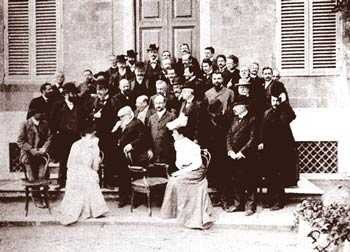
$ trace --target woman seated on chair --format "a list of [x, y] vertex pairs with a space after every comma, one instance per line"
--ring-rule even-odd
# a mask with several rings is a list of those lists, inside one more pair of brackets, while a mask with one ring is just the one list
[[176, 152], [176, 161], [175, 163], [178, 170], [171, 174], [166, 189], [161, 210], [162, 217], [167, 218], [173, 218], [177, 217], [178, 222], [189, 228], [207, 229], [211, 227], [214, 221], [213, 212], [213, 208], [211, 204], [207, 190], [208, 183], [206, 177], [205, 179], [206, 169], [202, 162], [200, 146], [184, 136], [185, 129], [180, 121], [177, 119], [167, 124], [167, 127], [171, 130], [173, 130], [174, 144]]
[[67, 172], [66, 191], [61, 206], [61, 211], [60, 222], [64, 225], [68, 225], [80, 220], [86, 219], [90, 217], [100, 217], [104, 215], [109, 211], [99, 186], [99, 180], [98, 171], [101, 159], [100, 158], [100, 151], [98, 145], [98, 139], [95, 135], [95, 131], [91, 125], [86, 125], [84, 129], [83, 128], [82, 138], [74, 143], [71, 148], [67, 164]]

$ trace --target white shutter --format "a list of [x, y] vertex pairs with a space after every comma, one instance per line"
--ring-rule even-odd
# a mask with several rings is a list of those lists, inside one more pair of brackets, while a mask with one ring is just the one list
[[304, 70], [306, 67], [306, 54], [305, 50], [306, 38], [306, 31], [305, 5], [304, 0], [281, 0], [281, 67], [282, 70], [290, 70], [295, 69]]
[[35, 7], [35, 56], [36, 74], [37, 76], [44, 75], [51, 75], [55, 73], [57, 66], [57, 46], [56, 23], [57, 10], [56, 5], [56, 0], [36, 0]]
[[335, 0], [313, 0], [312, 5], [312, 63], [312, 68], [315, 69], [336, 68], [336, 24], [337, 22], [336, 17], [336, 13], [332, 11], [335, 5]]
[[8, 75], [13, 76], [24, 76], [29, 75], [29, 64], [30, 66], [29, 57], [29, 0], [8, 0], [8, 31], [7, 30], [8, 37]]

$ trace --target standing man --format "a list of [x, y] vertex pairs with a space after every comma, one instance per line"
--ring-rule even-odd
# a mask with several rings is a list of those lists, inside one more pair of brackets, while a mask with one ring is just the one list
[[31, 117], [35, 114], [33, 113], [41, 112], [46, 120], [50, 119], [49, 118], [49, 115], [51, 111], [53, 102], [52, 99], [53, 91], [52, 87], [50, 83], [43, 83], [40, 88], [41, 96], [32, 99], [29, 105], [28, 111], [26, 119], [32, 118]]
[[233, 105], [233, 111], [235, 116], [228, 132], [226, 140], [227, 146], [228, 163], [227, 172], [227, 180], [223, 207], [225, 211], [230, 212], [241, 211], [245, 211], [245, 215], [249, 216], [255, 213], [256, 209], [256, 171], [253, 170], [257, 168], [253, 166], [257, 150], [257, 134], [255, 118], [254, 116], [250, 114], [247, 108], [247, 98], [243, 96], [237, 99]]
[[156, 93], [156, 81], [162, 79], [163, 79], [162, 69], [161, 66], [158, 53], [159, 49], [160, 48], [155, 45], [157, 44], [150, 44], [148, 49], [147, 50], [149, 60], [146, 63], [146, 65], [145, 78], [149, 80], [150, 84], [149, 91], [150, 91], [150, 95], [152, 95]]
[[268, 201], [265, 207], [271, 207], [271, 210], [277, 210], [284, 207], [285, 201], [284, 188], [289, 185], [296, 185], [298, 179], [297, 162], [297, 155], [295, 141], [289, 124], [297, 117], [286, 99], [284, 92], [285, 90], [279, 86], [273, 86], [271, 89], [271, 108], [266, 111], [262, 123], [259, 150], [261, 150], [263, 155], [264, 165], [268, 191]]
[[207, 84], [204, 84], [210, 88], [213, 86], [212, 83], [212, 75], [214, 71], [213, 62], [208, 59], [203, 59], [202, 66], [202, 78], [205, 83]]
[[66, 183], [67, 163], [68, 158], [71, 146], [75, 141], [79, 139], [80, 135], [80, 131], [82, 122], [82, 114], [81, 109], [77, 95], [78, 91], [74, 83], [68, 82], [63, 85], [63, 93], [64, 99], [55, 103], [50, 118], [51, 118], [53, 134], [55, 135], [58, 142], [58, 160], [60, 164], [58, 182], [60, 188], [64, 188]]
[[234, 92], [223, 85], [224, 82], [223, 77], [221, 72], [215, 71], [212, 76], [213, 87], [207, 91], [205, 92], [205, 96], [206, 104], [210, 104], [211, 103], [216, 99], [218, 99], [222, 104], [223, 114], [225, 114], [229, 112], [232, 107], [232, 104], [234, 100]]
[[53, 91], [52, 97], [54, 102], [63, 98], [62, 94], [63, 90], [63, 85], [65, 80], [65, 76], [63, 72], [62, 71], [58, 71], [57, 73], [56, 71], [55, 77], [51, 84]]
[[155, 112], [149, 108], [149, 98], [145, 95], [140, 95], [142, 96], [138, 96], [136, 100], [136, 104], [135, 117], [144, 123], [144, 125], [148, 125], [148, 123], [150, 116]]
[[134, 73], [135, 69], [135, 66], [137, 54], [134, 50], [127, 50], [127, 55], [126, 53], [127, 61], [127, 66], [130, 70], [130, 71]]
[[215, 51], [214, 47], [210, 46], [209, 46], [205, 48], [204, 51], [204, 59], [202, 60], [206, 59], [210, 60], [213, 64], [214, 65], [216, 65], [216, 60], [214, 56], [215, 55]]
[[230, 88], [231, 86], [237, 84], [240, 78], [240, 72], [237, 68], [239, 61], [238, 57], [237, 57], [234, 55], [229, 55], [226, 60], [226, 69], [223, 74], [224, 76], [224, 80], [226, 83], [226, 87]]
[[216, 57], [217, 65], [218, 69], [217, 70], [222, 73], [224, 73], [224, 72], [226, 69], [226, 56], [222, 54], [220, 54]]
[[135, 65], [135, 79], [133, 88], [132, 92], [135, 97], [137, 97], [141, 95], [145, 95], [150, 96], [150, 84], [149, 80], [145, 78], [145, 64], [142, 62], [137, 62]]
[[169, 130], [165, 125], [176, 118], [175, 114], [169, 112], [166, 108], [166, 99], [161, 95], [157, 95], [154, 99], [155, 113], [150, 117], [148, 125], [151, 133], [152, 145], [152, 149], [154, 154], [154, 158], [155, 162], [166, 163], [170, 165], [174, 164], [175, 158], [175, 153], [173, 140], [171, 134]]
[[120, 111], [118, 110], [125, 106], [129, 106], [133, 108], [135, 107], [135, 102], [136, 98], [134, 96], [132, 91], [131, 90], [131, 85], [128, 79], [121, 79], [119, 83], [119, 90], [121, 91], [114, 96], [113, 97], [115, 100], [115, 107], [116, 111]]
[[115, 172], [114, 151], [111, 131], [116, 122], [116, 113], [117, 115], [115, 100], [110, 96], [107, 81], [103, 80], [98, 80], [96, 85], [97, 95], [93, 102], [92, 115], [94, 126], [96, 131], [96, 135], [99, 139], [99, 146], [100, 150], [104, 153], [104, 158], [103, 162], [104, 166], [104, 176], [102, 179], [104, 187], [108, 188], [112, 188], [115, 184], [114, 178]]
[[195, 73], [195, 75], [200, 75], [200, 66], [198, 60], [194, 57], [192, 56], [189, 44], [185, 43], [182, 43], [180, 46], [180, 57], [177, 62], [178, 74], [181, 75], [183, 74], [184, 67], [188, 65], [190, 65], [192, 66]]
[[150, 99], [150, 107], [153, 111], [155, 108], [154, 100], [157, 94], [163, 95], [166, 99], [167, 103], [166, 104], [167, 110], [175, 114], [177, 113], [180, 105], [179, 101], [175, 96], [172, 92], [171, 94], [169, 87], [166, 82], [162, 80], [158, 80], [156, 83], [156, 95], [153, 95]]
[[185, 81], [184, 86], [190, 87], [194, 89], [194, 94], [199, 101], [201, 101], [205, 98], [204, 97], [205, 92], [211, 87], [206, 83], [208, 82], [204, 82], [196, 76], [191, 66], [184, 68], [184, 73]]

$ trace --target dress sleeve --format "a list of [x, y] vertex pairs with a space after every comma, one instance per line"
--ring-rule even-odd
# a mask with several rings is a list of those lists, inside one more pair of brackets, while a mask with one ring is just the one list
[[196, 144], [192, 142], [189, 142], [177, 149], [176, 161], [175, 164], [177, 168], [181, 170], [185, 170], [189, 171], [199, 169], [202, 164], [201, 154], [200, 151], [200, 147]]

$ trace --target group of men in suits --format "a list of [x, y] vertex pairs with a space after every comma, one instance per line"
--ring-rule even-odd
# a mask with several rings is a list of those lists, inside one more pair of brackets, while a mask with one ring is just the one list
[[[165, 124], [179, 117], [186, 117], [187, 123], [185, 128], [186, 136], [211, 152], [212, 159], [208, 172], [209, 185], [217, 189], [218, 195], [212, 199], [228, 212], [245, 210], [248, 216], [256, 211], [256, 187], [263, 167], [270, 167], [263, 175], [268, 179], [269, 196], [271, 209], [275, 210], [283, 207], [283, 192], [287, 182], [283, 177], [288, 177], [290, 184], [295, 182], [294, 140], [289, 125], [295, 115], [289, 104], [287, 92], [282, 82], [272, 78], [273, 70], [269, 67], [262, 68], [262, 77], [259, 76], [259, 63], [254, 63], [248, 67], [243, 66], [238, 70], [239, 58], [231, 54], [227, 56], [221, 54], [214, 58], [214, 47], [205, 47], [205, 57], [200, 65], [197, 59], [192, 55], [188, 43], [180, 46], [181, 57], [177, 59], [173, 58], [168, 50], [159, 55], [159, 48], [152, 43], [147, 50], [148, 58], [146, 62], [137, 61], [137, 53], [129, 49], [126, 55], [111, 56], [111, 68], [94, 74], [88, 69], [83, 71], [84, 81], [78, 85], [72, 82], [64, 82], [64, 73], [58, 73], [53, 83], [46, 83], [41, 86], [41, 96], [32, 100], [30, 104], [27, 117], [28, 121], [35, 122], [38, 113], [41, 121], [47, 123], [54, 157], [60, 163], [59, 186], [64, 188], [67, 169], [66, 165], [71, 145], [79, 138], [80, 131], [84, 125], [93, 123], [99, 140], [99, 147], [104, 156], [103, 163], [103, 186], [109, 187], [119, 186], [120, 196], [119, 207], [128, 203], [130, 181], [127, 163], [146, 165], [152, 162], [166, 163], [174, 167], [176, 157], [172, 136]], [[285, 170], [284, 156], [289, 156], [289, 171]], [[279, 134], [278, 142], [273, 134]], [[279, 157], [276, 162], [275, 156], [276, 152]], [[37, 149], [44, 145], [31, 147]]]

